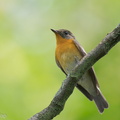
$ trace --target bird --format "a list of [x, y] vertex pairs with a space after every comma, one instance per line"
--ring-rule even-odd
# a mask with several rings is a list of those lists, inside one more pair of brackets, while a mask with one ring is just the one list
[[[65, 29], [61, 29], [57, 30], [51, 29], [51, 31], [55, 33], [56, 37], [56, 44], [55, 57], [56, 63], [60, 69], [64, 72], [66, 76], [70, 74], [70, 73], [74, 68], [87, 53], [86, 53], [84, 49], [79, 43], [76, 39], [74, 35], [70, 31]], [[92, 66], [88, 71], [86, 71], [84, 75], [83, 75], [81, 79], [79, 79], [76, 85], [76, 88], [82, 92], [90, 101], [94, 101], [100, 113], [103, 113], [104, 109], [107, 108], [108, 108], [108, 104], [104, 96], [103, 97], [101, 90], [100, 92], [100, 87], [93, 68]]]

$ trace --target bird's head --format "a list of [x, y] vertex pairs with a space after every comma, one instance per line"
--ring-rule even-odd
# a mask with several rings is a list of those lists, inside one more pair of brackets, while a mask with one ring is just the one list
[[68, 30], [64, 29], [61, 29], [57, 30], [51, 29], [55, 34], [56, 35], [57, 43], [69, 41], [67, 40], [74, 40], [75, 38], [73, 34]]

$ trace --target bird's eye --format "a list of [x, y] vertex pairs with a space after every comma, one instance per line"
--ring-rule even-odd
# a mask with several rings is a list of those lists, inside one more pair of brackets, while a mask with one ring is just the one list
[[66, 31], [63, 33], [66, 35], [68, 35], [68, 32]]

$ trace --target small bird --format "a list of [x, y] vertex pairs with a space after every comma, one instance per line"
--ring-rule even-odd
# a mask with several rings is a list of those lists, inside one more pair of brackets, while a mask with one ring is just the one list
[[[83, 48], [77, 41], [75, 38], [75, 36], [68, 30], [62, 29], [56, 30], [50, 29], [55, 33], [56, 37], [56, 47], [55, 56], [56, 62], [59, 68], [67, 75], [71, 72], [73, 68], [77, 65], [82, 58], [87, 54]], [[76, 86], [91, 102], [93, 99], [96, 104], [100, 113], [102, 113], [106, 107], [107, 108], [108, 108], [108, 104], [106, 100], [102, 94], [100, 90], [99, 85], [97, 79], [95, 75], [95, 73], [92, 67], [82, 76], [82, 77], [78, 82], [76, 85]]]

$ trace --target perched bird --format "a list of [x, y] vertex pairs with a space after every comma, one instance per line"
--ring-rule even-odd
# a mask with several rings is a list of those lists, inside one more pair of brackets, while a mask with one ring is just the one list
[[[60, 68], [67, 76], [78, 63], [86, 54], [86, 53], [82, 46], [79, 44], [75, 38], [75, 36], [68, 30], [63, 29], [57, 30], [56, 30], [50, 29], [55, 33], [56, 37], [56, 42], [57, 46], [56, 47], [55, 56], [56, 62], [59, 68]], [[102, 113], [106, 107], [107, 108], [108, 108], [108, 104], [106, 100], [102, 94], [99, 88], [99, 85], [93, 69], [94, 68], [90, 68], [82, 77], [78, 82], [76, 85], [76, 86], [88, 99], [92, 101], [93, 99], [96, 104], [100, 113]]]

